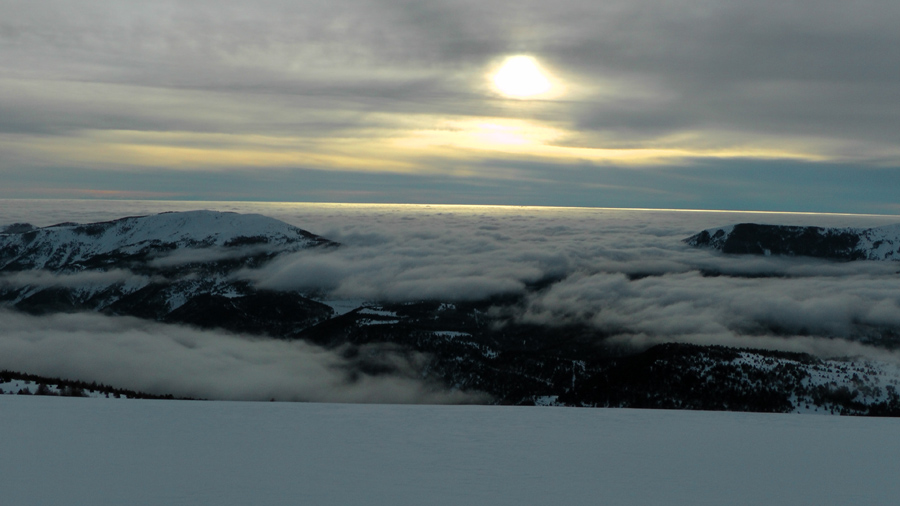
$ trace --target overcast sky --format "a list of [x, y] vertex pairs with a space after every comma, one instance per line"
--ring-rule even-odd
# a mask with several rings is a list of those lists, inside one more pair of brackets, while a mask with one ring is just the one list
[[[900, 4], [894, 0], [832, 1], [617, 0], [420, 2], [411, 0], [283, 1], [0, 1], [0, 197], [111, 198], [448, 203], [900, 213], [900, 48]], [[515, 76], [523, 85], [545, 84], [540, 93], [524, 97], [493, 79], [510, 57], [529, 56], [530, 71]]]

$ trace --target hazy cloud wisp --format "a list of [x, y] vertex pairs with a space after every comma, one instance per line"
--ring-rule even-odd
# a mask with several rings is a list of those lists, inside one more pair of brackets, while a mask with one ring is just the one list
[[395, 373], [374, 376], [357, 371], [353, 360], [343, 357], [339, 350], [328, 350], [302, 342], [292, 342], [243, 336], [172, 325], [165, 325], [127, 317], [110, 317], [87, 313], [50, 315], [38, 317], [0, 310], [0, 368], [50, 376], [91, 381], [158, 394], [231, 400], [408, 403], [451, 403], [484, 402], [488, 399], [480, 394], [445, 390], [422, 379], [417, 370], [424, 358], [395, 353], [391, 349], [363, 348], [360, 353], [389, 366]]

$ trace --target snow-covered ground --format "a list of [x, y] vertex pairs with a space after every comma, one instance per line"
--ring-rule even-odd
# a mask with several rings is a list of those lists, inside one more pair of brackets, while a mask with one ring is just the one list
[[671, 411], [494, 407], [106, 400], [0, 395], [0, 503], [14, 505], [338, 505], [712, 505], [895, 505], [900, 494], [897, 472], [900, 420], [888, 419]]
[[352, 311], [362, 306], [366, 303], [366, 299], [324, 299], [318, 298], [317, 301], [329, 306], [333, 309], [335, 316], [343, 315]]
[[[21, 391], [27, 391], [29, 395], [36, 393], [41, 385], [33, 381], [17, 379], [12, 379], [5, 381], [0, 377], [0, 394], [15, 395]], [[79, 397], [102, 398], [109, 398], [110, 395], [97, 390], [87, 389], [81, 389]], [[50, 395], [57, 396], [65, 393], [64, 388], [56, 384], [47, 384], [43, 386], [46, 388], [46, 395]]]
[[[764, 357], [748, 352], [741, 352], [739, 358], [730, 362], [734, 365], [747, 364], [760, 371], [771, 371], [775, 369], [799, 365], [808, 375], [801, 380], [800, 385], [806, 389], [814, 390], [818, 387], [826, 387], [833, 391], [843, 388], [848, 392], [855, 392], [856, 400], [867, 404], [888, 402], [900, 387], [900, 364], [895, 363], [868, 361], [863, 359], [851, 360], [824, 360], [812, 367], [805, 367], [797, 361], [787, 358]], [[797, 413], [825, 414], [840, 411], [839, 407], [827, 402], [818, 407], [812, 395], [793, 395], [791, 399]], [[750, 379], [744, 378], [744, 383], [751, 383]]]

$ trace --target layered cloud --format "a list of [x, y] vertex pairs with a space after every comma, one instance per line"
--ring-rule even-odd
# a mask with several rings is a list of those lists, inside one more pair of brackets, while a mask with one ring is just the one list
[[[496, 310], [499, 315], [539, 325], [589, 324], [608, 336], [611, 343], [625, 343], [643, 347], [664, 342], [679, 342], [800, 351], [829, 356], [863, 355], [871, 358], [883, 357], [884, 353], [862, 343], [893, 347], [900, 324], [900, 300], [894, 273], [883, 276], [859, 275], [788, 278], [772, 277], [759, 278], [705, 277], [696, 271], [661, 275], [632, 280], [622, 274], [612, 273], [573, 276], [540, 293], [529, 296], [521, 307]], [[890, 354], [896, 362], [900, 355]]]
[[127, 270], [119, 269], [105, 271], [92, 271], [67, 274], [56, 274], [52, 272], [40, 270], [34, 271], [22, 271], [4, 274], [0, 275], [0, 286], [7, 285], [14, 288], [25, 287], [45, 288], [50, 287], [72, 287], [105, 286], [118, 283], [137, 285], [146, 285], [151, 281], [151, 277], [135, 274]]
[[[61, 314], [37, 317], [2, 310], [0, 314], [0, 368], [50, 376], [92, 381], [151, 393], [230, 400], [409, 403], [450, 403], [487, 402], [487, 398], [476, 393], [449, 392], [422, 379], [419, 369], [425, 358], [382, 347], [365, 347], [348, 359], [339, 350], [331, 351], [301, 342], [277, 341], [154, 323], [127, 317], [109, 317], [93, 314]], [[360, 366], [363, 361], [378, 365], [383, 374], [375, 375], [362, 372]]]
[[841, 279], [859, 275], [877, 278], [894, 273], [898, 267], [890, 262], [837, 263], [814, 259], [753, 256], [725, 256], [712, 251], [688, 247], [681, 240], [710, 224], [749, 221], [796, 224], [843, 225], [858, 223], [887, 223], [896, 218], [823, 215], [631, 211], [592, 209], [553, 209], [498, 207], [420, 206], [299, 206], [294, 214], [286, 204], [282, 209], [272, 206], [273, 215], [341, 243], [342, 247], [328, 252], [306, 251], [284, 256], [263, 269], [243, 273], [264, 287], [286, 289], [318, 289], [349, 297], [399, 300], [429, 298], [429, 291], [448, 297], [478, 298], [505, 293], [524, 293], [527, 285], [554, 280], [558, 281], [597, 274], [622, 275], [632, 278], [688, 273], [740, 277], [768, 275], [789, 278]]
[[427, 299], [479, 299], [494, 295], [519, 294], [519, 302], [495, 307], [492, 314], [500, 320], [549, 325], [586, 324], [613, 341], [641, 346], [672, 341], [806, 351], [824, 355], [881, 355], [867, 345], [894, 347], [900, 324], [900, 288], [896, 285], [900, 266], [895, 262], [832, 262], [818, 259], [732, 255], [688, 247], [681, 240], [711, 223], [759, 222], [835, 226], [884, 224], [896, 218], [824, 215], [789, 215], [592, 210], [375, 206], [343, 209], [311, 206], [303, 219], [307, 226], [345, 245], [332, 253], [304, 252], [284, 257], [258, 271], [243, 273], [261, 287], [319, 292], [337, 298], [405, 301]]
[[[827, 226], [878, 226], [898, 221], [896, 217], [712, 212], [685, 212], [495, 207], [220, 203], [210, 207], [239, 212], [262, 212], [342, 244], [339, 248], [284, 255], [260, 269], [243, 271], [238, 275], [262, 288], [313, 293], [324, 298], [356, 301], [473, 300], [498, 295], [516, 295], [515, 302], [498, 302], [491, 314], [501, 321], [548, 325], [581, 324], [590, 326], [609, 342], [640, 346], [673, 341], [805, 351], [825, 356], [861, 355], [894, 359], [883, 349], [896, 347], [900, 328], [900, 262], [833, 262], [815, 259], [733, 255], [689, 247], [681, 240], [705, 228], [743, 222]], [[114, 203], [97, 206], [88, 202], [58, 204], [58, 209], [43, 201], [30, 211], [11, 211], [9, 221], [58, 222], [64, 213], [91, 221], [145, 211], [184, 209], [196, 203]]]
[[[351, 0], [347, 2], [264, 0], [250, 6], [237, 1], [83, 2], [29, 2], [13, 0], [0, 5], [0, 169], [7, 175], [8, 189], [35, 195], [132, 195], [140, 189], [154, 195], [184, 195], [190, 174], [236, 170], [252, 182], [261, 169], [271, 169], [263, 179], [292, 184], [294, 170], [414, 176], [443, 202], [460, 201], [457, 188], [442, 190], [449, 180], [476, 181], [467, 191], [489, 183], [493, 189], [481, 202], [537, 201], [544, 187], [557, 192], [555, 202], [571, 202], [556, 184], [572, 193], [586, 184], [628, 191], [632, 202], [639, 201], [642, 189], [671, 193], [670, 172], [604, 171], [610, 167], [667, 167], [681, 183], [696, 176], [687, 168], [745, 160], [847, 163], [854, 167], [899, 166], [897, 81], [900, 7], [888, 0], [867, 0], [849, 7], [839, 2], [687, 2], [573, 0], [560, 3], [501, 0], [422, 5], [406, 0]], [[492, 87], [490, 76], [508, 55], [531, 54], [562, 89], [550, 100], [509, 99]], [[228, 181], [191, 190], [205, 199], [228, 194], [253, 199], [242, 181]], [[178, 183], [139, 184], [133, 169], [173, 171]], [[679, 185], [688, 195], [669, 195], [667, 201], [685, 206], [708, 197], [700, 188]], [[345, 187], [331, 181], [312, 196], [321, 201]], [[128, 176], [117, 182], [88, 175], [98, 169]], [[49, 175], [80, 170], [68, 187]], [[343, 196], [357, 200], [397, 198], [383, 193]], [[766, 198], [748, 191], [741, 193], [751, 203]], [[793, 163], [790, 173], [804, 173], [804, 163]], [[736, 191], [725, 180], [714, 185], [724, 191]], [[264, 191], [286, 199], [275, 184]], [[797, 184], [775, 169], [778, 182]], [[845, 176], [848, 166], [826, 165]], [[516, 181], [514, 192], [503, 181]], [[388, 187], [386, 176], [374, 180]]]

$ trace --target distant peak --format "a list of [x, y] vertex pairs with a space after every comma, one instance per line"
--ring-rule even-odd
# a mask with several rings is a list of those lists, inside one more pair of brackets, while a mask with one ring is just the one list
[[846, 261], [857, 260], [900, 260], [900, 224], [871, 228], [829, 228], [810, 226], [795, 226], [742, 223], [729, 226], [707, 229], [684, 240], [688, 244], [695, 247], [707, 247], [731, 254], [748, 254], [815, 257]]
[[37, 268], [59, 269], [68, 267], [77, 268], [99, 257], [133, 257], [185, 248], [264, 246], [273, 253], [323, 246], [334, 246], [336, 243], [274, 218], [256, 214], [198, 210], [182, 212], [171, 212], [83, 224], [66, 223], [40, 228], [25, 224], [15, 224], [4, 227], [5, 235], [0, 236], [0, 269], [17, 270]]
[[13, 224], [2, 226], [0, 226], [0, 234], [21, 234], [29, 232], [38, 228], [28, 223], [13, 223]]

